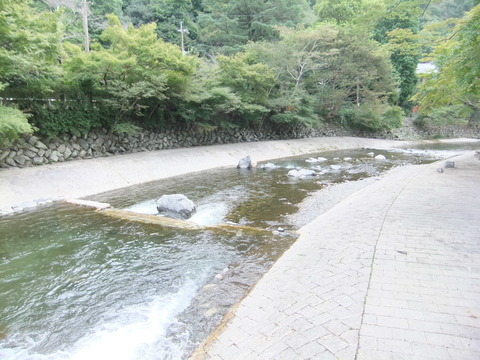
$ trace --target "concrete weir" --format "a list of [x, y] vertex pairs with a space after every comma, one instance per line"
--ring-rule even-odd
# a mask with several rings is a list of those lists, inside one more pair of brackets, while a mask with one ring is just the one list
[[77, 199], [65, 199], [64, 202], [75, 205], [93, 208], [100, 213], [107, 216], [148, 224], [158, 225], [163, 227], [190, 230], [208, 230], [234, 232], [253, 232], [258, 233], [260, 232], [271, 233], [269, 230], [248, 226], [232, 224], [223, 224], [208, 226], [204, 226], [185, 220], [149, 214], [143, 214], [121, 209], [112, 208], [110, 204], [93, 201]]
[[67, 203], [81, 206], [94, 208], [98, 210], [103, 210], [109, 208], [111, 208], [111, 205], [107, 203], [103, 203], [99, 202], [86, 200], [76, 199], [65, 199], [64, 202]]
[[160, 216], [155, 215], [147, 214], [136, 213], [131, 211], [111, 208], [99, 211], [100, 213], [111, 217], [119, 218], [131, 221], [157, 225], [164, 227], [194, 230], [201, 230], [206, 228], [195, 223], [183, 220]]
[[198, 231], [203, 230], [224, 231], [237, 233], [241, 232], [268, 233], [272, 233], [268, 230], [254, 227], [232, 224], [223, 224], [208, 226], [204, 226], [185, 220], [178, 219], [155, 215], [136, 213], [126, 210], [109, 208], [99, 210], [100, 213], [111, 217], [119, 218], [131, 221], [149, 224], [158, 225], [162, 227], [181, 229]]

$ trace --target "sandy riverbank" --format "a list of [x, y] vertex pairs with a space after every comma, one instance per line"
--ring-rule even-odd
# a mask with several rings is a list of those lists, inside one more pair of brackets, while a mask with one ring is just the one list
[[10, 213], [15, 209], [31, 207], [46, 199], [80, 198], [111, 190], [142, 183], [209, 169], [237, 165], [239, 159], [248, 155], [257, 162], [330, 150], [358, 148], [364, 147], [377, 148], [408, 147], [420, 142], [347, 137], [323, 137], [303, 139], [232, 144], [165, 150], [124, 155], [106, 158], [73, 161], [29, 168], [0, 170], [0, 214]]

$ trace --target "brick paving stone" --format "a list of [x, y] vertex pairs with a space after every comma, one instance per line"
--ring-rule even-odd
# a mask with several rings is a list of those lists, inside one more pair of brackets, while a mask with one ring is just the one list
[[458, 360], [456, 359], [467, 360], [476, 360], [480, 359], [480, 352], [476, 351], [449, 349], [448, 351], [452, 360]]
[[447, 347], [429, 344], [423, 343], [416, 343], [412, 343], [412, 348], [413, 352], [417, 357], [422, 358], [429, 359], [446, 360], [450, 360], [450, 355]]
[[313, 341], [303, 344], [298, 348], [295, 351], [298, 356], [298, 358], [305, 359], [319, 359], [319, 354], [326, 352], [326, 348], [321, 345], [317, 342]]
[[386, 351], [367, 349], [360, 348], [358, 352], [357, 357], [356, 359], [361, 360], [394, 360], [392, 353], [390, 351]]
[[355, 193], [299, 231], [300, 237], [285, 254], [281, 257], [226, 319], [220, 328], [191, 356], [191, 360], [216, 359], [228, 360], [313, 359], [376, 360], [426, 359], [451, 360], [480, 359], [480, 210], [480, 162], [471, 153], [455, 158], [456, 167], [438, 174], [438, 164], [411, 166], [395, 170], [380, 180]]

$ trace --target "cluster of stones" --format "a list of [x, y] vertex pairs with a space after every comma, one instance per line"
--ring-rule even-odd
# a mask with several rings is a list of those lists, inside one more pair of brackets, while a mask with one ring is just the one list
[[21, 167], [26, 167], [53, 163], [76, 159], [84, 159], [147, 151], [196, 146], [267, 140], [276, 140], [308, 137], [325, 135], [329, 136], [333, 134], [320, 133], [320, 130], [297, 126], [285, 126], [281, 127], [265, 126], [260, 129], [208, 129], [192, 125], [173, 127], [159, 132], [149, 131], [143, 131], [133, 134], [118, 133], [109, 134], [103, 130], [92, 131], [88, 134], [79, 136], [63, 136], [53, 139], [48, 139], [37, 136], [30, 136], [17, 141], [5, 148], [0, 149], [0, 168]]

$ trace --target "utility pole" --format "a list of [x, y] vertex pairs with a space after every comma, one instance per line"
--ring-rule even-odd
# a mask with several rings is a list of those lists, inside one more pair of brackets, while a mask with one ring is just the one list
[[90, 52], [90, 43], [89, 38], [88, 21], [89, 9], [89, 5], [86, 0], [82, 0], [82, 4], [81, 11], [83, 20], [84, 38], [84, 43], [85, 51], [86, 53]]
[[184, 33], [189, 33], [188, 29], [184, 28], [183, 27], [183, 22], [184, 21], [180, 22], [180, 29], [177, 30], [181, 33], [181, 46], [182, 54], [185, 55], [186, 55], [186, 53], [184, 45]]

